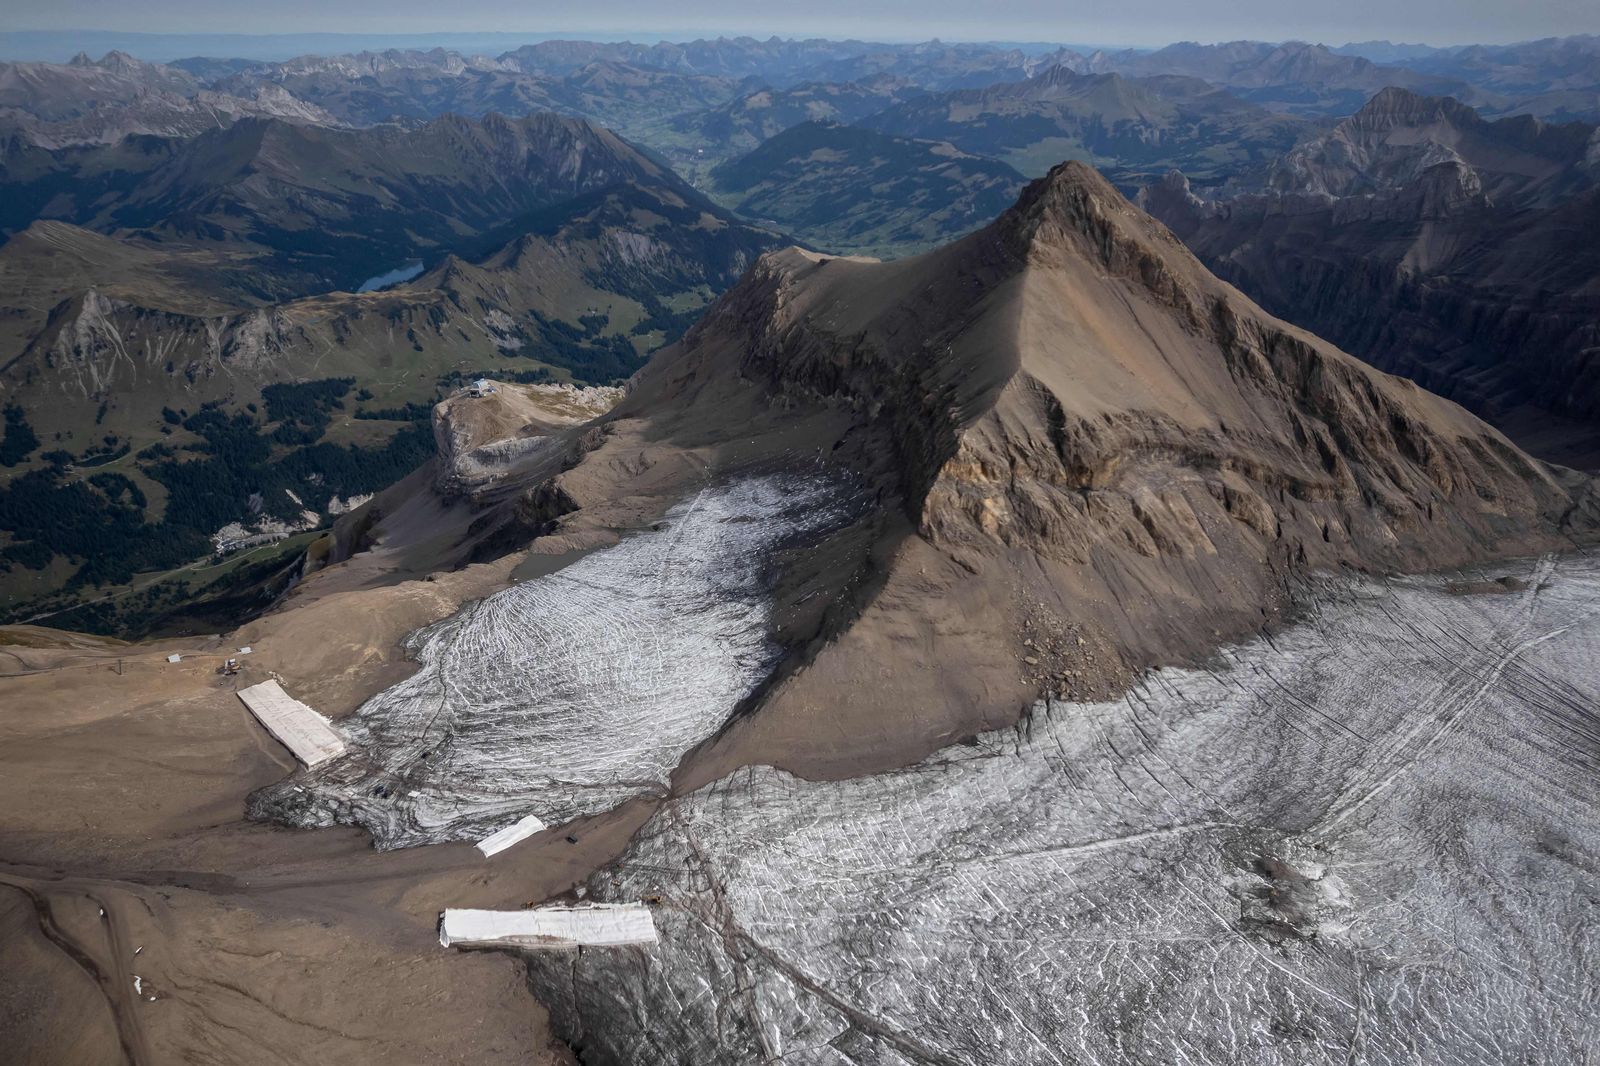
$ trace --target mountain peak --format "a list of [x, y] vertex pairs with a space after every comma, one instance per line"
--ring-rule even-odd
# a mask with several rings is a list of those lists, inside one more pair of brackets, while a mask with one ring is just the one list
[[106, 53], [95, 65], [103, 69], [124, 73], [142, 70], [149, 65], [120, 50], [111, 50]]
[[1079, 160], [1059, 164], [1024, 190], [1015, 206], [995, 222], [995, 228], [1019, 256], [1036, 261], [1053, 261], [1065, 254], [1085, 258], [1114, 273], [1137, 276], [1170, 301], [1177, 285], [1166, 259], [1183, 252], [1173, 237], [1157, 222], [1131, 204], [1100, 172]]
[[1019, 213], [1030, 222], [1043, 222], [1048, 216], [1057, 223], [1079, 220], [1090, 214], [1101, 214], [1111, 202], [1122, 199], [1121, 194], [1093, 167], [1073, 159], [1054, 166], [1044, 177], [1028, 184], [1011, 213]]
[[1388, 128], [1445, 118], [1455, 124], [1479, 124], [1484, 121], [1475, 109], [1451, 97], [1426, 96], [1398, 86], [1387, 86], [1380, 90], [1358, 111], [1345, 121], [1353, 126], [1371, 128]]

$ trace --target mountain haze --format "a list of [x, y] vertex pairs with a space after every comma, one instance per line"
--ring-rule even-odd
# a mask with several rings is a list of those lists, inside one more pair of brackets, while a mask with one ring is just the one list
[[874, 114], [861, 123], [876, 130], [917, 138], [946, 140], [967, 151], [1003, 159], [1030, 175], [1039, 175], [1064, 157], [1101, 162], [1115, 175], [1180, 165], [1219, 180], [1260, 167], [1293, 145], [1309, 129], [1306, 122], [1267, 111], [1197, 79], [1171, 76], [1128, 78], [1116, 73], [1080, 74], [1060, 64], [1027, 80], [922, 97]]
[[1600, 174], [1595, 125], [1545, 124], [1526, 116], [1490, 121], [1454, 100], [1389, 89], [1325, 136], [1296, 147], [1272, 167], [1268, 190], [1212, 199], [1196, 196], [1179, 175], [1147, 190], [1143, 201], [1212, 267], [1275, 311], [1336, 341], [1381, 368], [1406, 375], [1498, 422], [1526, 445], [1556, 460], [1592, 468], [1600, 461], [1595, 428], [1600, 409], [1593, 359], [1600, 308], [1594, 300], [1600, 264], [1585, 237], [1600, 221]]
[[716, 167], [709, 175], [713, 190], [743, 216], [763, 220], [825, 248], [843, 252], [891, 255], [908, 250], [921, 250], [986, 223], [1012, 202], [1025, 179], [1004, 163], [962, 152], [947, 143], [906, 139], [837, 124], [807, 122], [773, 136], [747, 155]]

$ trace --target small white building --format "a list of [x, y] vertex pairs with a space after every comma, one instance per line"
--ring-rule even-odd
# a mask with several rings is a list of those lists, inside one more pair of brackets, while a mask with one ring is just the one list
[[479, 398], [496, 394], [498, 390], [494, 383], [485, 378], [480, 378], [471, 383], [467, 390], [470, 397]]
[[536, 816], [530, 814], [483, 839], [476, 846], [488, 858], [545, 829], [545, 823]]

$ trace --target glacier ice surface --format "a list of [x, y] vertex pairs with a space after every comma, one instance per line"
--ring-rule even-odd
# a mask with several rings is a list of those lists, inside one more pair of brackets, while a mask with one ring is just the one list
[[837, 476], [752, 476], [710, 486], [671, 510], [657, 528], [630, 536], [557, 572], [502, 590], [412, 637], [417, 673], [374, 697], [341, 723], [353, 754], [318, 770], [265, 788], [252, 796], [251, 813], [309, 827], [349, 821], [368, 828], [380, 848], [484, 837], [531, 814], [551, 825], [609, 809], [642, 792], [659, 791], [686, 751], [713, 733], [774, 666], [780, 650], [769, 635], [771, 561], [775, 552], [838, 528], [859, 512], [858, 489]]
[[1522, 565], [1527, 588], [1502, 595], [1456, 595], [1438, 577], [1328, 585], [1295, 627], [1221, 653], [1209, 668], [1155, 670], [1122, 699], [1098, 704], [1039, 703], [1019, 726], [952, 747], [902, 771], [845, 781], [812, 783], [770, 768], [750, 768], [662, 807], [620, 860], [589, 881], [592, 899], [656, 899], [660, 945], [527, 963], [560, 1035], [585, 1047], [586, 1062], [625, 1064], [1288, 1064], [1420, 1062], [1454, 1066], [1596, 1062], [1600, 1047], [1600, 562], [1574, 555]]

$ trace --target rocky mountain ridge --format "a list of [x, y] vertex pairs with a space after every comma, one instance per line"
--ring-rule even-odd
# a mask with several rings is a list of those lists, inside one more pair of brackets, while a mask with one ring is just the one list
[[191, 137], [247, 117], [267, 117], [311, 125], [341, 125], [335, 115], [274, 85], [255, 86], [233, 93], [206, 86], [179, 68], [147, 63], [114, 51], [96, 62], [81, 54], [68, 64], [0, 63], [0, 130], [39, 148], [52, 149], [81, 145], [111, 145], [131, 136]]
[[[760, 462], [763, 435], [791, 450], [808, 424], [821, 454], [860, 468], [878, 490], [877, 544], [856, 559], [871, 593], [834, 611], [826, 642], [804, 647], [805, 670], [774, 686], [758, 714], [725, 737], [727, 759], [780, 749], [796, 772], [830, 774], [876, 750], [922, 754], [950, 735], [1001, 722], [1040, 691], [1113, 692], [1140, 666], [1198, 652], [1221, 635], [1253, 631], [1288, 608], [1285, 580], [1321, 569], [1422, 569], [1591, 536], [1597, 517], [1593, 483], [1529, 459], [1495, 431], [1448, 402], [1379, 372], [1266, 314], [1205, 271], [1171, 234], [1132, 207], [1100, 175], [1069, 163], [1027, 188], [1018, 204], [987, 229], [922, 257], [881, 264], [789, 251], [770, 253], [675, 347], [647, 366], [574, 467], [535, 490], [567, 501], [555, 533], [576, 537], [639, 477], [659, 481], [672, 443], [750, 437], [742, 462]], [[852, 756], [805, 738], [830, 735], [850, 687], [870, 675], [888, 640], [913, 665], [878, 685], [875, 718], [851, 724]], [[1011, 636], [1067, 626], [1078, 642], [1032, 662], [990, 653]]]
[[1542, 455], [1587, 468], [1600, 464], [1595, 375], [1591, 366], [1598, 314], [1593, 293], [1600, 263], [1581, 235], [1592, 231], [1600, 208], [1597, 127], [1578, 123], [1550, 125], [1525, 117], [1489, 121], [1455, 101], [1419, 97], [1391, 88], [1325, 136], [1297, 147], [1272, 166], [1269, 189], [1197, 196], [1184, 176], [1172, 175], [1141, 193], [1141, 203], [1178, 233], [1219, 275], [1239, 285], [1272, 310], [1332, 339], [1383, 369], [1406, 375], [1494, 420]]

